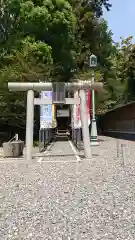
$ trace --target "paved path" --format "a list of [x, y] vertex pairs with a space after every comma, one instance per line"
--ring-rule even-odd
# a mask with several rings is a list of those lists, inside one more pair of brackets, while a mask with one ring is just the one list
[[25, 160], [3, 161], [0, 162], [0, 240], [19, 240], [23, 239], [40, 240], [72, 240], [117, 240], [135, 239], [135, 203], [134, 199], [135, 193], [135, 163], [134, 158], [135, 154], [135, 143], [121, 142], [126, 144], [126, 161], [124, 162], [120, 151], [119, 157], [117, 157], [117, 140], [101, 136], [100, 141], [100, 146], [92, 149], [93, 154], [93, 158], [89, 161], [83, 158], [83, 153], [80, 153], [81, 162], [69, 142], [57, 142], [48, 149], [47, 152], [39, 156], [34, 157], [30, 163]]
[[77, 154], [76, 150], [71, 141], [69, 141], [67, 137], [61, 139], [61, 137], [58, 138], [58, 139], [49, 145], [46, 151], [42, 153], [35, 154], [36, 157], [39, 156], [38, 162], [50, 162], [50, 161], [55, 163], [56, 162], [76, 162], [79, 158], [79, 157], [75, 155]]

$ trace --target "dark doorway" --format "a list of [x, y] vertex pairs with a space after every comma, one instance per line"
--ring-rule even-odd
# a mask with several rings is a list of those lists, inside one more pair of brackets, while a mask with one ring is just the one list
[[57, 126], [58, 130], [68, 130], [70, 126], [69, 127], [70, 123], [70, 117], [57, 117]]
[[65, 105], [61, 106], [58, 105], [56, 109], [56, 113], [57, 127], [58, 130], [69, 130], [71, 122], [70, 106]]

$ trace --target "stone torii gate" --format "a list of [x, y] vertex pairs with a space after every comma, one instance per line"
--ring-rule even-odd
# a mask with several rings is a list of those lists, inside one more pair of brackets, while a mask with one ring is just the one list
[[[103, 86], [104, 85], [100, 82], [92, 84], [91, 81], [79, 81], [81, 82], [62, 83], [40, 82], [9, 82], [8, 85], [8, 89], [11, 91], [27, 91], [27, 103], [26, 124], [26, 156], [27, 160], [31, 160], [32, 156], [33, 140], [33, 132], [34, 110], [34, 105], [42, 105], [55, 103], [58, 104], [62, 103], [63, 104], [80, 104], [80, 114], [82, 126], [83, 141], [84, 147], [84, 152], [85, 158], [90, 159], [91, 157], [91, 153], [90, 138], [89, 133], [87, 116], [86, 103], [85, 90], [89, 90], [93, 89], [96, 90], [100, 90]], [[53, 86], [55, 85], [56, 92], [57, 92], [59, 88], [59, 84], [61, 84], [63, 89], [62, 92], [65, 93], [65, 90], [69, 92], [76, 91], [74, 90], [79, 90], [79, 98], [65, 98], [65, 94], [63, 94], [63, 98], [59, 101], [52, 99], [54, 98], [48, 99], [46, 99], [34, 98], [34, 91], [39, 92], [44, 91], [42, 90], [49, 91], [53, 91]]]

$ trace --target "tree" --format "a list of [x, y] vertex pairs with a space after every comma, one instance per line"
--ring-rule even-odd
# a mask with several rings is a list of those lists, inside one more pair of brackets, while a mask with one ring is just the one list
[[112, 45], [112, 33], [108, 29], [107, 22], [102, 17], [102, 10], [104, 6], [108, 11], [111, 6], [108, 0], [89, 1], [87, 0], [75, 1], [67, 0], [53, 0], [49, 1], [45, 0], [40, 0], [36, 1], [32, 0], [7, 0], [1, 1], [0, 16], [0, 32], [1, 36], [0, 41], [0, 70], [1, 92], [1, 103], [0, 107], [4, 121], [8, 120], [8, 123], [24, 126], [25, 118], [25, 103], [23, 100], [24, 95], [19, 93], [14, 94], [7, 91], [7, 81], [37, 81], [46, 79], [49, 81], [71, 81], [74, 77], [84, 79], [90, 79], [91, 75], [91, 72], [88, 66], [88, 58], [91, 53], [97, 54], [98, 59], [98, 66], [95, 72], [95, 77], [97, 81], [103, 79], [106, 87], [106, 96], [112, 96], [111, 91], [107, 91], [108, 87], [112, 85], [107, 81], [112, 64], [112, 59], [109, 58], [114, 49]]
[[[110, 66], [110, 71], [107, 71], [107, 81], [103, 84], [105, 84], [106, 94], [104, 97], [99, 95], [100, 96], [99, 103], [98, 105], [100, 109], [102, 108], [103, 111], [107, 111], [107, 110], [119, 105], [135, 100], [135, 66], [135, 46], [132, 42], [132, 38], [131, 36], [125, 39], [121, 38], [121, 42], [114, 45], [114, 49], [111, 54], [109, 58]], [[103, 103], [102, 105], [100, 104]]]
[[103, 7], [105, 7], [108, 12], [112, 6], [112, 4], [108, 3], [111, 1], [107, 0], [97, 0], [99, 1], [95, 0], [92, 0], [91, 3], [92, 8], [93, 12], [96, 12], [96, 16], [99, 17], [102, 15], [103, 15]]
[[75, 0], [77, 1], [70, 1], [73, 7], [75, 16], [76, 16], [76, 20], [75, 39], [74, 46], [76, 54], [76, 64], [75, 69], [79, 72], [85, 71], [88, 67], [88, 59], [91, 53], [97, 55], [99, 65], [97, 66], [101, 69], [102, 67], [102, 73], [106, 67], [107, 63], [107, 58], [110, 54], [112, 46], [112, 35], [111, 31], [108, 30], [107, 22], [101, 18], [98, 17], [102, 15], [102, 7], [104, 6], [109, 10], [111, 6], [108, 2], [109, 1], [91, 1], [85, 0], [79, 1]]
[[125, 39], [121, 38], [121, 43], [119, 44], [117, 44], [117, 53], [115, 57], [116, 61], [115, 62], [116, 75], [116, 79], [120, 81], [121, 85], [123, 88], [123, 93], [121, 98], [119, 102], [121, 103], [126, 102], [133, 100], [134, 96], [133, 89], [132, 91], [133, 86], [132, 84], [134, 81], [134, 76], [133, 78], [134, 72], [133, 68], [134, 64], [133, 62], [134, 50], [134, 46], [132, 43], [132, 41], [133, 37], [131, 36]]
[[[56, 0], [50, 1], [38, 1], [35, 5], [35, 1], [6, 0], [1, 11], [2, 13], [0, 20], [1, 30], [2, 34], [1, 43], [1, 52], [3, 57], [13, 50], [15, 53], [15, 48], [17, 51], [21, 40], [25, 40], [26, 35], [33, 38], [35, 42], [40, 44], [40, 51], [41, 49], [41, 44], [44, 45], [43, 55], [45, 50], [47, 51], [45, 55], [47, 55], [49, 49], [53, 62], [53, 70], [55, 69], [54, 65], [61, 65], [61, 68], [72, 65], [72, 54], [71, 47], [73, 39], [73, 35], [75, 22], [75, 18], [70, 5], [67, 1], [60, 1]], [[13, 37], [10, 39], [11, 35]], [[28, 37], [26, 40], [28, 41]], [[49, 61], [50, 64], [50, 58]]]
[[128, 75], [127, 82], [127, 100], [129, 101], [133, 100], [131, 101], [135, 100], [135, 45], [132, 45], [130, 54], [129, 59], [129, 63], [127, 69], [127, 77]]
[[68, 2], [63, 0], [41, 1], [36, 1], [16, 0], [7, 0], [1, 3], [0, 26], [1, 39], [0, 37], [0, 70], [1, 92], [1, 103], [0, 108], [2, 113], [1, 117], [6, 121], [8, 120], [8, 124], [15, 124], [20, 126], [24, 126], [25, 120], [25, 103], [23, 100], [23, 94], [17, 93], [9, 93], [7, 87], [7, 81], [33, 81], [46, 80], [46, 77], [50, 82], [55, 75], [55, 80], [60, 72], [64, 72], [70, 69], [73, 63], [72, 52], [72, 43], [74, 39], [74, 33], [75, 19], [72, 8]]

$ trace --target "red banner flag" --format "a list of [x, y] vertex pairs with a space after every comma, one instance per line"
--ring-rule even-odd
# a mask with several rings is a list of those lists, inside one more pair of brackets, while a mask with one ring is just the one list
[[91, 100], [91, 92], [90, 91], [86, 91], [86, 105], [87, 109], [88, 121], [89, 125], [90, 123], [90, 114]]
[[[86, 101], [86, 109], [88, 121], [88, 125], [90, 125], [91, 121], [90, 119], [90, 115], [91, 99], [91, 91], [85, 91]], [[74, 112], [75, 116], [74, 114], [74, 120], [76, 124], [75, 125], [79, 127], [80, 125], [81, 127], [80, 112], [80, 104], [76, 104], [75, 106], [74, 104], [74, 108], [75, 114]], [[77, 98], [79, 97], [79, 94], [77, 90], [74, 94], [74, 97]]]

